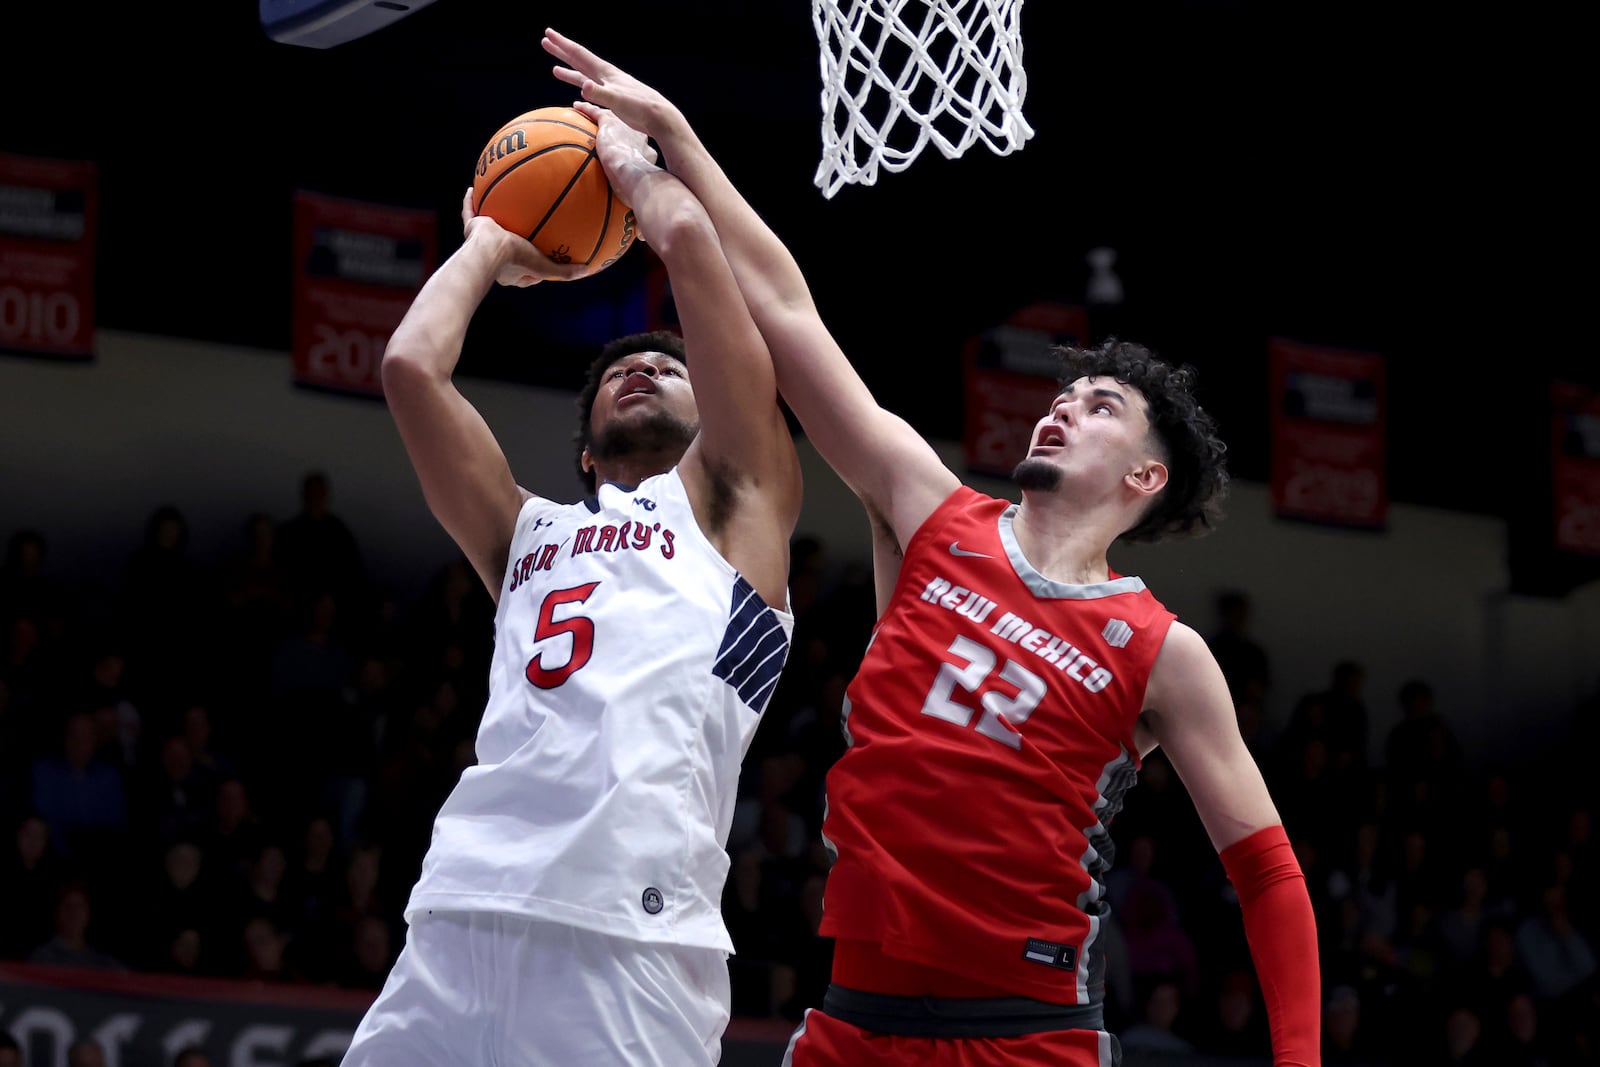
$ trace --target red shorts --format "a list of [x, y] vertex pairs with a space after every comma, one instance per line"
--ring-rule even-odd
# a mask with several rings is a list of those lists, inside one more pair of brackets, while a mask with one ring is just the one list
[[951, 1038], [873, 1034], [814, 1010], [808, 1010], [790, 1045], [782, 1067], [1110, 1067], [1120, 1059], [1120, 1052], [1113, 1036], [1105, 1031], [1077, 1029], [1001, 1038]]

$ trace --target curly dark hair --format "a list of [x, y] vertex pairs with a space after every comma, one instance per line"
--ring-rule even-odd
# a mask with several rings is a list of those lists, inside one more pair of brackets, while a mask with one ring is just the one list
[[574, 461], [580, 481], [593, 492], [596, 483], [593, 473], [583, 469], [582, 454], [592, 444], [591, 409], [598, 392], [604, 371], [620, 359], [640, 352], [661, 352], [687, 364], [686, 350], [681, 336], [667, 329], [629, 334], [617, 338], [604, 345], [586, 372], [586, 381], [577, 398], [578, 422], [574, 438]]
[[1141, 345], [1111, 338], [1089, 349], [1058, 344], [1053, 349], [1061, 364], [1060, 383], [1063, 387], [1085, 376], [1113, 378], [1139, 391], [1145, 399], [1152, 428], [1169, 471], [1169, 481], [1136, 523], [1117, 538], [1130, 543], [1152, 543], [1171, 538], [1200, 536], [1210, 532], [1220, 521], [1230, 479], [1225, 465], [1227, 446], [1219, 437], [1214, 419], [1201, 407], [1193, 394], [1198, 374], [1193, 366], [1169, 364]]

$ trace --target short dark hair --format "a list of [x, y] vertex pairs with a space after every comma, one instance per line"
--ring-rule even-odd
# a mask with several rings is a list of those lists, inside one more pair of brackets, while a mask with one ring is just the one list
[[1160, 444], [1169, 473], [1168, 483], [1135, 525], [1119, 535], [1119, 541], [1152, 543], [1172, 537], [1199, 536], [1211, 531], [1220, 520], [1229, 484], [1225, 460], [1227, 447], [1218, 434], [1214, 418], [1200, 406], [1194, 394], [1198, 372], [1193, 366], [1170, 364], [1143, 346], [1111, 338], [1091, 348], [1059, 345], [1053, 349], [1061, 364], [1060, 384], [1063, 388], [1082, 377], [1110, 377], [1138, 390], [1145, 398], [1153, 434]]
[[582, 453], [592, 444], [591, 409], [599, 389], [603, 372], [620, 359], [640, 352], [659, 352], [670, 356], [687, 365], [685, 346], [681, 336], [668, 330], [654, 330], [624, 335], [609, 342], [602, 348], [587, 370], [585, 383], [577, 398], [578, 420], [574, 441], [574, 460], [579, 479], [592, 491], [595, 487], [595, 477], [591, 471], [585, 471], [582, 464]]

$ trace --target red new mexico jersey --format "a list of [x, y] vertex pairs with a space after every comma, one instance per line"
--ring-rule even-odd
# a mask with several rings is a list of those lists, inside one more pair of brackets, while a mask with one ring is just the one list
[[847, 695], [845, 726], [849, 747], [828, 774], [824, 837], [837, 856], [826, 887], [822, 935], [876, 942], [885, 953], [1040, 1000], [1085, 1005], [1103, 1000], [1104, 958], [1099, 934], [1112, 847], [1107, 827], [1137, 775], [1134, 732], [1152, 666], [1174, 618], [1134, 576], [1092, 585], [1067, 585], [1044, 578], [1023, 558], [1011, 528], [1016, 505], [962, 487], [940, 505], [907, 544], [897, 587]]

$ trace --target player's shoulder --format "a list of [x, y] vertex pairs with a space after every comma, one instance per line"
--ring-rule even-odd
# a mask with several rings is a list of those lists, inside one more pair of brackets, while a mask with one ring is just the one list
[[1200, 672], [1213, 669], [1216, 663], [1214, 655], [1204, 637], [1191, 626], [1175, 619], [1170, 623], [1155, 665], [1155, 673], [1168, 683], [1180, 683]]

